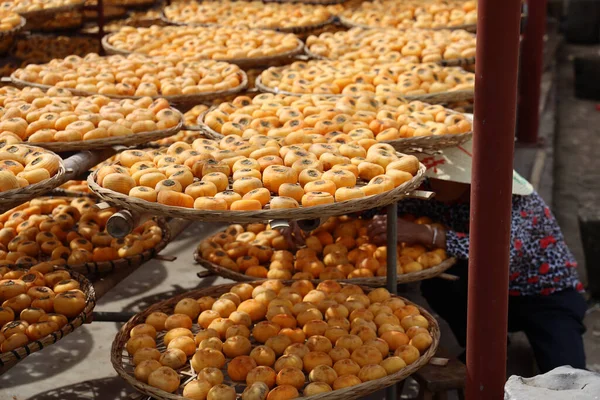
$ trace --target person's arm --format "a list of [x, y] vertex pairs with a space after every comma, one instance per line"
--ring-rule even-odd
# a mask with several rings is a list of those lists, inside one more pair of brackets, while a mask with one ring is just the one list
[[[413, 223], [398, 218], [398, 243], [419, 244], [429, 247], [446, 249], [449, 254], [458, 258], [468, 258], [469, 239], [469, 235], [455, 232], [438, 226], [433, 226]], [[385, 216], [376, 216], [368, 227], [368, 233], [376, 245], [385, 245], [387, 238], [387, 225]]]

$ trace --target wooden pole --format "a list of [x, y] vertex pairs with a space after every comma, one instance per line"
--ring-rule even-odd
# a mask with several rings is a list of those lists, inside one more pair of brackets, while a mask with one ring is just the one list
[[544, 47], [544, 37], [546, 29], [547, 0], [527, 0], [528, 14], [523, 34], [522, 49], [519, 66], [519, 84], [517, 130], [517, 139], [520, 143], [531, 144], [537, 143], [538, 137], [540, 114], [539, 110], [541, 90], [541, 80], [543, 71]]
[[[387, 206], [386, 214], [387, 222], [387, 284], [387, 288], [390, 293], [394, 294], [398, 294], [397, 271], [397, 242], [398, 234], [397, 230], [398, 218], [397, 203], [393, 203]], [[398, 399], [398, 388], [402, 389], [402, 385], [391, 385], [386, 390], [386, 400], [394, 400]]]
[[510, 239], [512, 173], [516, 111], [517, 79], [521, 0], [479, 0], [478, 5], [474, 131], [471, 205], [467, 341], [467, 376], [466, 395], [468, 400], [503, 400], [505, 378], [508, 308], [509, 243]]

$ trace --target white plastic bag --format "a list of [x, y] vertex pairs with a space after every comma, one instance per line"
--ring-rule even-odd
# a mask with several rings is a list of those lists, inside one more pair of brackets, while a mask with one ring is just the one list
[[600, 400], [600, 375], [592, 372], [573, 368], [568, 366], [563, 366], [555, 369], [547, 373], [530, 378], [525, 378], [517, 376], [511, 376], [505, 386], [504, 400]]

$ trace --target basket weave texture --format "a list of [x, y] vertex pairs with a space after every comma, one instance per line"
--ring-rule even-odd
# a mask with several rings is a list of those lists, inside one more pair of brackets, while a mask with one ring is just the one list
[[73, 279], [77, 280], [80, 284], [80, 290], [86, 295], [86, 304], [84, 310], [76, 317], [68, 323], [61, 329], [50, 334], [39, 340], [31, 342], [27, 345], [5, 353], [0, 354], [0, 375], [8, 370], [31, 354], [57, 342], [65, 336], [72, 332], [84, 323], [91, 320], [93, 310], [96, 304], [95, 290], [91, 282], [82, 275], [73, 271], [69, 271]]
[[[470, 100], [474, 99], [474, 90], [459, 90], [455, 91], [452, 91], [436, 93], [431, 93], [420, 95], [403, 95], [404, 98], [409, 101], [421, 101], [433, 104], [437, 104]], [[277, 88], [270, 87], [262, 83], [261, 76], [257, 76], [254, 86], [262, 92], [277, 94], [282, 94], [290, 96], [300, 96], [311, 93], [297, 93], [281, 90]], [[331, 94], [332, 97], [341, 97], [346, 96], [343, 94]], [[388, 93], [388, 95], [395, 95], [395, 93]]]
[[133, 146], [145, 144], [157, 140], [174, 135], [182, 129], [184, 121], [183, 115], [178, 110], [171, 108], [174, 112], [180, 115], [180, 122], [175, 126], [168, 129], [149, 132], [138, 133], [125, 136], [119, 136], [100, 139], [87, 140], [68, 142], [54, 142], [36, 143], [37, 146], [53, 151], [59, 152], [76, 151], [80, 151], [105, 148], [119, 145], [124, 146]]
[[[449, 258], [438, 265], [421, 271], [397, 275], [397, 283], [400, 284], [419, 281], [436, 277], [444, 272], [457, 262], [455, 258]], [[262, 279], [243, 274], [218, 265], [202, 258], [198, 252], [194, 252], [194, 257], [195, 261], [210, 272], [225, 278], [240, 282], [251, 282]], [[337, 282], [373, 287], [384, 287], [387, 281], [387, 277], [371, 277], [369, 278], [337, 279]], [[317, 283], [323, 280], [316, 279], [312, 281]]]
[[81, 0], [80, 2], [72, 4], [56, 7], [44, 9], [37, 10], [28, 12], [24, 12], [18, 13], [26, 19], [30, 19], [44, 17], [52, 18], [57, 13], [69, 11], [77, 9], [83, 8], [86, 0]]
[[[160, 311], [168, 314], [172, 313], [175, 305], [183, 298], [189, 298], [198, 299], [204, 296], [218, 297], [228, 291], [235, 285], [229, 284], [210, 287], [187, 292], [154, 305], [131, 318], [118, 332], [113, 342], [111, 350], [111, 361], [116, 371], [123, 379], [137, 390], [156, 399], [167, 400], [184, 400], [183, 396], [166, 392], [139, 381], [133, 375], [134, 366], [131, 358], [124, 349], [129, 337], [130, 330], [136, 325], [144, 322], [146, 317], [153, 312]], [[399, 382], [403, 380], [427, 364], [436, 352], [440, 338], [440, 332], [438, 323], [428, 312], [419, 306], [401, 297], [406, 304], [414, 305], [428, 321], [433, 342], [429, 348], [418, 360], [397, 372], [382, 378], [346, 388], [311, 396], [304, 398], [312, 400], [336, 400], [343, 399], [350, 400], [357, 399]], [[178, 371], [182, 377], [182, 386], [196, 376], [188, 364]], [[228, 376], [225, 382], [235, 387], [239, 395], [246, 385], [245, 384], [228, 382]], [[249, 282], [254, 286], [260, 285], [263, 281]], [[369, 292], [373, 288], [363, 287], [364, 292]], [[294, 281], [283, 281], [287, 286]], [[197, 324], [192, 329], [195, 335], [197, 329]], [[161, 341], [161, 335], [157, 335], [157, 342]], [[158, 349], [163, 350], [164, 346], [160, 345]]]
[[[248, 85], [248, 77], [244, 71], [240, 71], [242, 79], [240, 85], [230, 89], [213, 92], [189, 95], [178, 95], [164, 96], [162, 95], [152, 96], [153, 99], [158, 99], [163, 98], [171, 103], [178, 104], [197, 104], [208, 101], [235, 94], [240, 92], [246, 89]], [[39, 88], [45, 91], [53, 86], [41, 84], [21, 80], [15, 77], [13, 72], [10, 78], [13, 85], [20, 88], [27, 87], [27, 86]], [[68, 90], [75, 96], [90, 96], [99, 95], [96, 93], [74, 89], [66, 88]], [[141, 96], [132, 96], [110, 95], [105, 96], [117, 100], [130, 99], [137, 100], [143, 97]]]
[[[338, 16], [339, 22], [342, 26], [349, 28], [358, 27], [370, 29], [386, 29], [386, 27], [376, 26], [361, 24], [356, 23], [342, 16]], [[471, 32], [476, 32], [477, 24], [463, 24], [465, 25], [449, 26], [433, 28], [431, 29], [438, 30], [446, 29], [455, 30], [462, 29]], [[388, 28], [393, 28], [392, 26]]]
[[88, 176], [88, 184], [92, 192], [105, 201], [120, 207], [146, 214], [159, 215], [167, 217], [217, 222], [236, 222], [240, 223], [259, 222], [276, 219], [299, 220], [318, 218], [325, 216], [343, 215], [380, 207], [396, 202], [418, 188], [425, 177], [425, 166], [420, 164], [418, 172], [412, 179], [393, 189], [383, 193], [362, 198], [338, 202], [331, 204], [308, 207], [302, 207], [294, 209], [266, 209], [254, 211], [229, 211], [198, 210], [191, 208], [168, 206], [143, 200], [106, 189], [96, 183], [97, 170]]
[[[285, 65], [290, 63], [296, 55], [302, 54], [304, 50], [304, 43], [298, 38], [298, 46], [294, 49], [284, 53], [276, 55], [253, 58], [223, 59], [219, 59], [218, 61], [223, 61], [238, 65], [241, 68], [245, 69], [255, 67]], [[101, 42], [103, 48], [108, 55], [115, 54], [120, 54], [124, 55], [131, 54], [132, 52], [116, 48], [109, 43], [109, 39], [115, 33], [112, 33], [103, 37]]]
[[[59, 161], [60, 165], [56, 174], [47, 180], [20, 188], [8, 191], [0, 192], [0, 212], [3, 212], [60, 186], [66, 181], [65, 176], [66, 170], [63, 161], [59, 156]], [[36, 148], [33, 146], [26, 146], [34, 149]], [[47, 153], [54, 153], [45, 151]]]
[[[424, 150], [431, 151], [439, 150], [444, 148], [455, 147], [460, 145], [472, 139], [473, 131], [454, 135], [439, 135], [412, 137], [386, 141], [381, 142], [389, 144], [396, 150], [400, 152], [417, 153]], [[217, 108], [213, 106], [202, 113], [198, 116], [197, 123], [198, 129], [208, 138], [219, 141], [225, 137], [220, 133], [215, 131], [203, 122], [207, 113], [212, 111]], [[457, 113], [454, 111], [448, 110], [450, 113]]]

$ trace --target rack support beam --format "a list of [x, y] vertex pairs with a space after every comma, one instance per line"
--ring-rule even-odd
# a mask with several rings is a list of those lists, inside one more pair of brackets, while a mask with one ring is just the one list
[[[387, 255], [386, 259], [387, 265], [387, 288], [390, 293], [394, 294], [398, 294], [397, 271], [397, 233], [397, 219], [398, 212], [396, 203], [393, 203], [387, 206], [386, 214], [387, 230]], [[402, 385], [391, 385], [386, 390], [386, 400], [394, 400], [398, 399], [398, 388], [402, 389]]]
[[466, 396], [467, 400], [502, 400], [504, 395], [508, 309], [508, 284], [509, 250], [511, 215], [512, 172], [516, 110], [519, 33], [521, 0], [479, 0], [478, 9], [474, 130], [471, 205], [467, 340], [467, 373]]
[[536, 144], [538, 140], [540, 113], [541, 78], [543, 73], [544, 45], [544, 38], [546, 27], [547, 0], [527, 0], [528, 15], [523, 34], [522, 47], [519, 66], [519, 85], [517, 127], [517, 140], [524, 144]]

